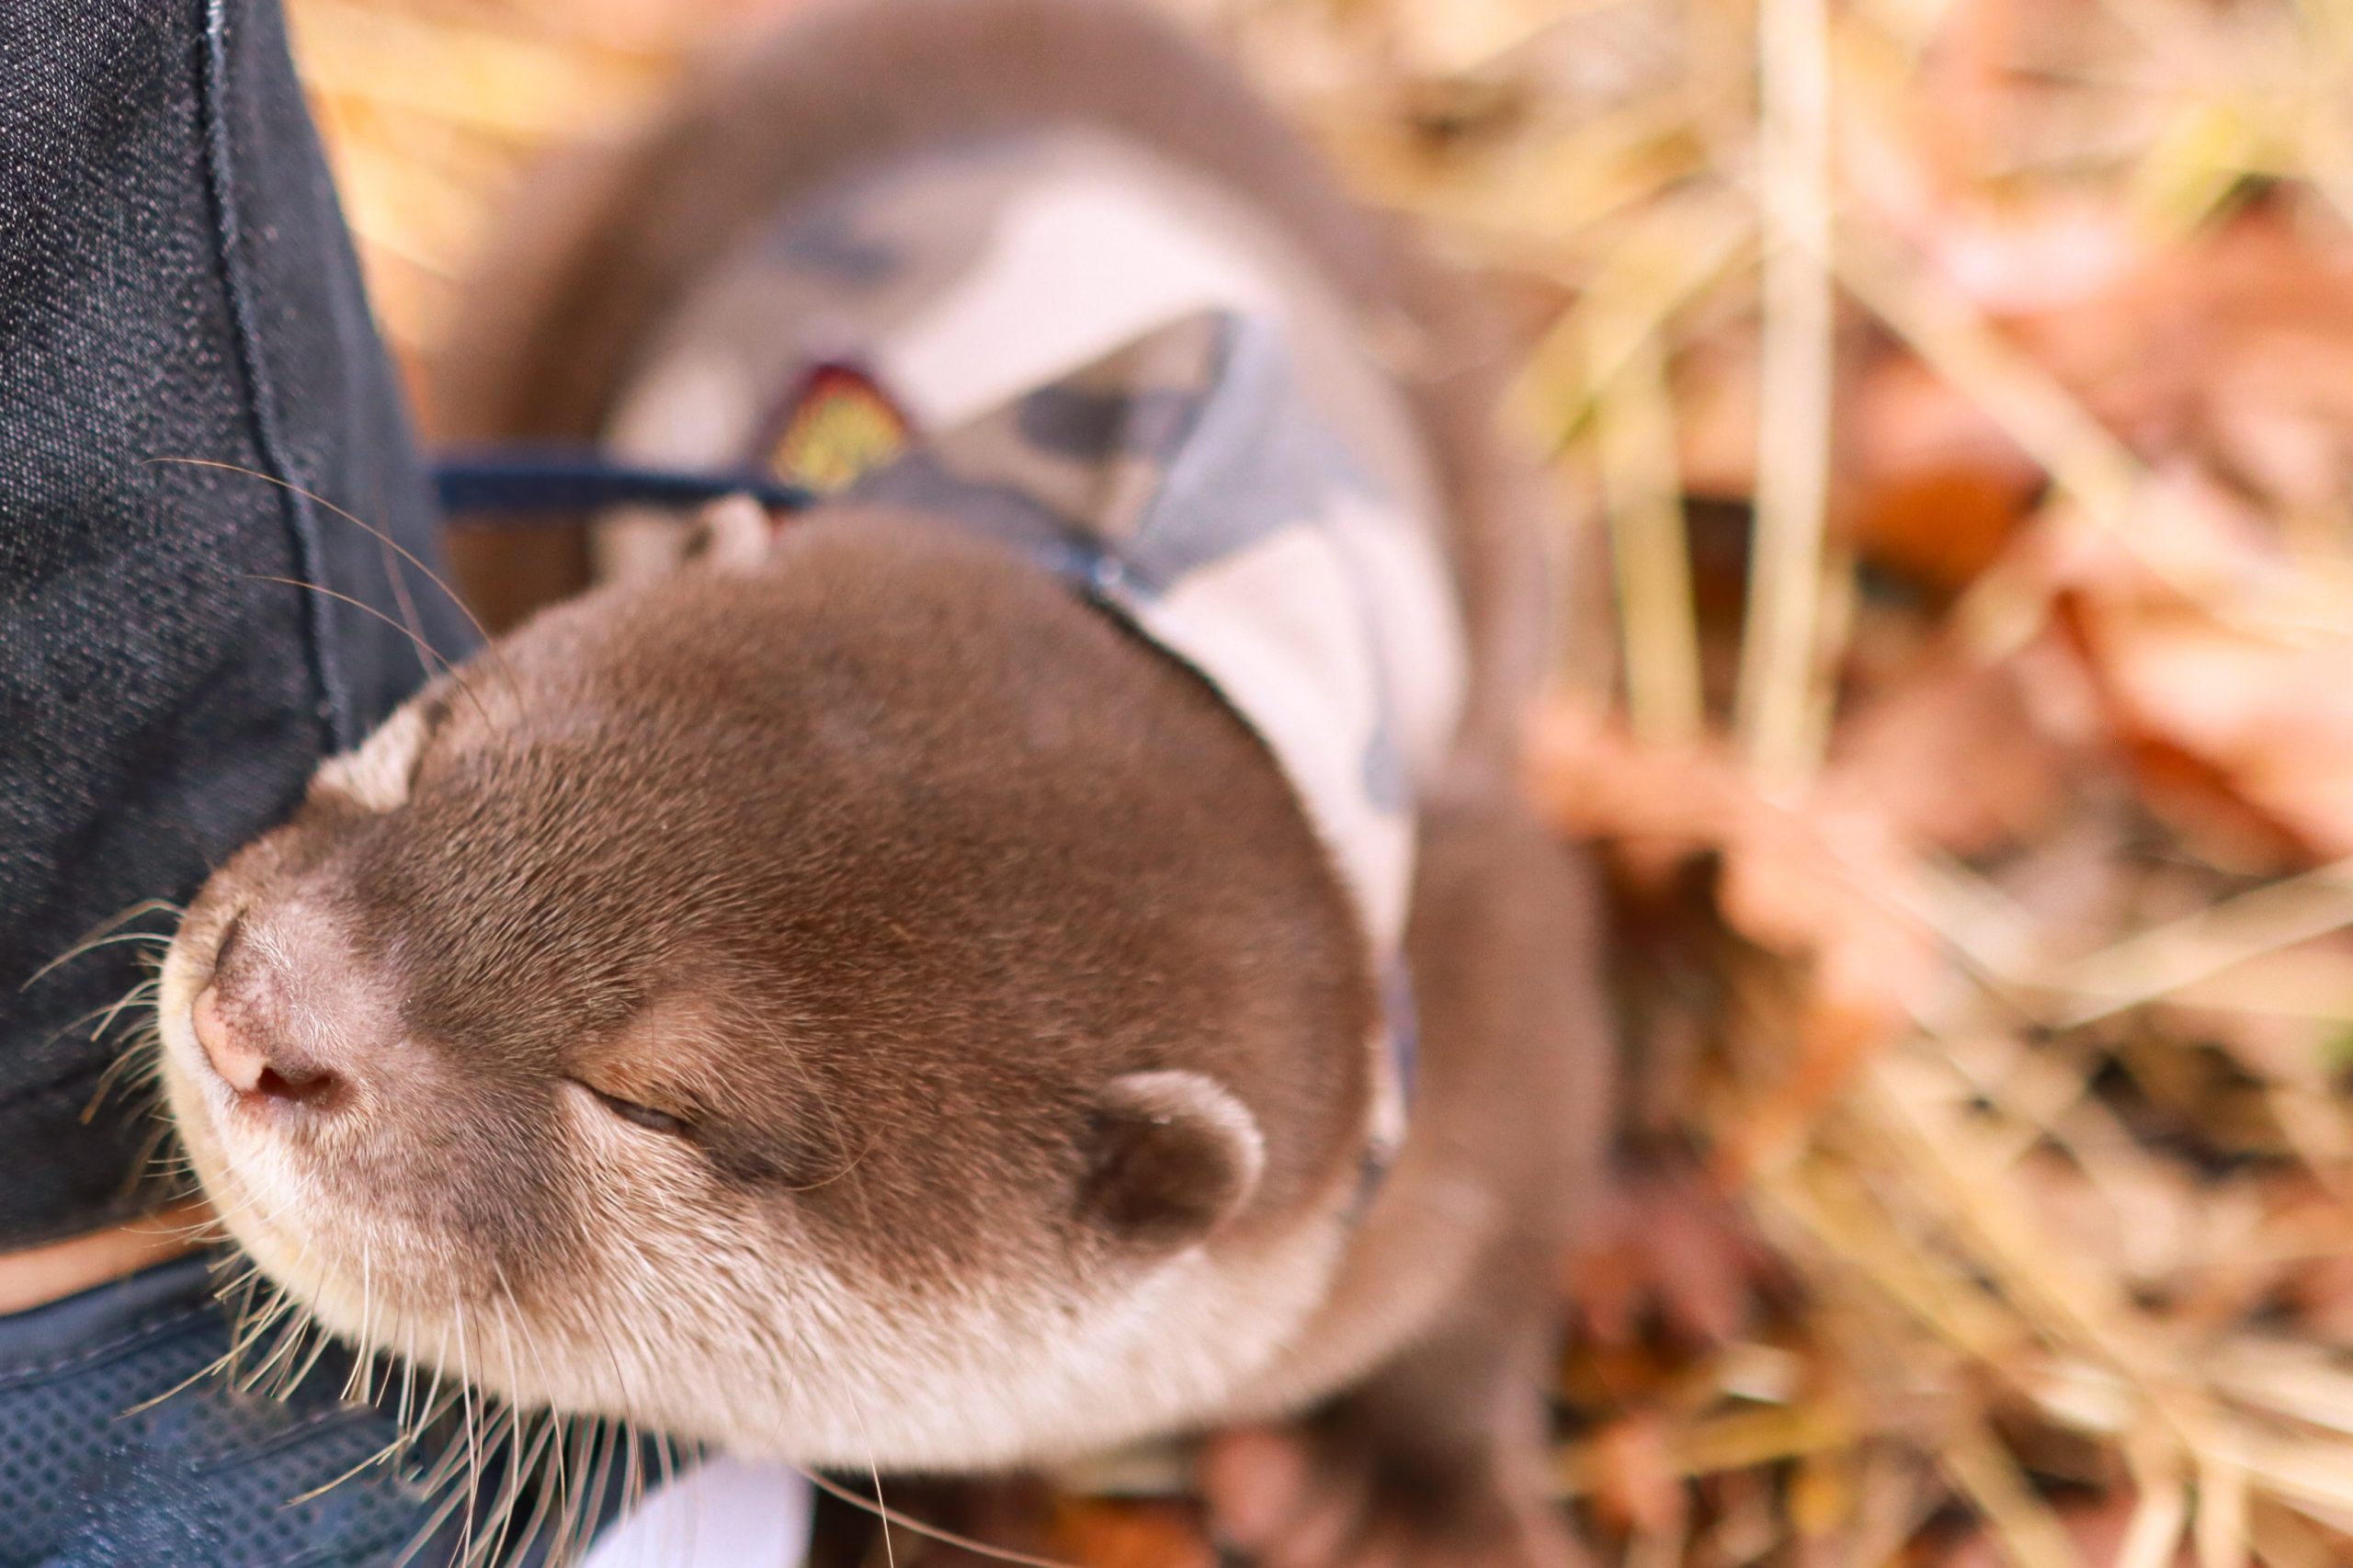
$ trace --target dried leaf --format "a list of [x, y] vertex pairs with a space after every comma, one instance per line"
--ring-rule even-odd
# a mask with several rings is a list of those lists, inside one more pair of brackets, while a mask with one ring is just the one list
[[1086, 1568], [1213, 1568], [1218, 1560], [1191, 1508], [1177, 1504], [1132, 1501], [1067, 1501], [1056, 1512], [1051, 1540], [1051, 1555]]
[[2068, 792], [2071, 758], [2037, 722], [2018, 663], [1983, 664], [1941, 652], [1858, 708], [1841, 727], [1821, 790], [1825, 798], [1852, 809], [1870, 809], [1894, 838], [1910, 845], [1968, 858], [2033, 839], [2051, 826]]
[[1564, 1265], [1563, 1280], [1568, 1300], [1592, 1335], [1607, 1342], [1623, 1344], [1634, 1337], [1643, 1308], [1655, 1308], [1671, 1332], [1700, 1345], [1725, 1342], [1743, 1329], [1771, 1274], [1771, 1259], [1733, 1202], [1693, 1164], [1670, 1153], [1630, 1156], [1613, 1175], [1608, 1194], [1594, 1207], [1586, 1235]]
[[1680, 1527], [1688, 1506], [1666, 1424], [1657, 1413], [1636, 1410], [1613, 1421], [1595, 1434], [1590, 1446], [1593, 1466], [1593, 1497], [1598, 1512], [1616, 1529], [1659, 1534]]

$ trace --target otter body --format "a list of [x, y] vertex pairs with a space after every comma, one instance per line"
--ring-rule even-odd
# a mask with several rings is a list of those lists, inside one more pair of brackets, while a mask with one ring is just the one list
[[[1231, 1448], [1205, 1474], [1234, 1540], [1269, 1560], [1552, 1561], [1569, 1549], [1540, 1497], [1549, 1263], [1599, 1174], [1608, 1086], [1585, 881], [1511, 789], [1515, 727], [1534, 689], [1547, 597], [1528, 473], [1492, 446], [1479, 341], [1441, 280], [1338, 193], [1313, 157], [1224, 70], [1151, 19], [1094, 0], [901, 0], [827, 10], [700, 83], [644, 138], [570, 175], [481, 289], [438, 403], [460, 437], [597, 437], [664, 461], [805, 460], [802, 422], [848, 413], [883, 427], [819, 508], [673, 569], [662, 525], [608, 523], [606, 585], [529, 619], [321, 771], [296, 817], [225, 866], [189, 910], [160, 996], [169, 1099], [198, 1172], [242, 1244], [336, 1331], [559, 1410], [603, 1413], [800, 1462], [969, 1471], [1061, 1458], [1145, 1435], [1318, 1414], [1266, 1464]], [[1005, 301], [1060, 266], [1044, 314], [1006, 336]]]

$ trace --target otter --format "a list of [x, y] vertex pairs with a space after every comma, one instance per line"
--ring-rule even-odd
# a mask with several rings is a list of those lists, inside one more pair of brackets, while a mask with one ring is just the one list
[[[662, 523], [608, 520], [601, 584], [523, 619], [319, 771], [292, 818], [221, 867], [190, 907], [165, 959], [158, 1003], [168, 1107], [201, 1184], [242, 1248], [336, 1335], [478, 1382], [524, 1406], [603, 1415], [797, 1464], [965, 1473], [1056, 1460], [1155, 1434], [1264, 1427], [1203, 1471], [1233, 1543], [1268, 1562], [1563, 1562], [1575, 1548], [1542, 1494], [1552, 1262], [1601, 1180], [1611, 1085], [1590, 879], [1515, 789], [1517, 731], [1542, 674], [1549, 603], [1541, 487], [1491, 431], [1496, 343], [1458, 282], [1344, 194], [1317, 156], [1223, 64], [1163, 20], [1103, 0], [837, 0], [698, 76], [645, 133], [551, 180], [473, 294], [434, 405], [467, 438], [589, 437], [671, 463], [785, 462], [818, 388], [877, 438], [820, 504], [772, 528], [723, 508], [714, 548], [681, 563]], [[1051, 273], [1042, 312], [1007, 328], [1004, 301]], [[1142, 305], [1122, 288], [1183, 273]]]

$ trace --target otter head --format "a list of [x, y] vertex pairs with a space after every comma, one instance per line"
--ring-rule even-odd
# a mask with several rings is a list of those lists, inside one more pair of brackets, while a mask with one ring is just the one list
[[806, 519], [764, 557], [597, 592], [541, 616], [408, 704], [358, 751], [324, 765], [292, 820], [239, 854], [203, 889], [168, 954], [161, 1001], [168, 1100], [201, 1181], [239, 1242], [332, 1329], [539, 1405], [607, 1414], [809, 1462], [961, 1465], [1056, 1455], [1185, 1419], [1264, 1367], [1319, 1301], [1336, 1254], [1362, 1134], [1372, 995], [1356, 921], [1311, 827], [1265, 750], [1199, 679], [1006, 551], [915, 518], [868, 513]]

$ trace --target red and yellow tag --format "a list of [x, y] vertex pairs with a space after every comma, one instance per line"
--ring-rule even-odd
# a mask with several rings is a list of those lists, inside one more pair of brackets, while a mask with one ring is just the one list
[[788, 407], [769, 452], [768, 464], [778, 477], [820, 494], [834, 494], [906, 449], [912, 426], [893, 401], [867, 376], [851, 366], [830, 362], [813, 367]]

